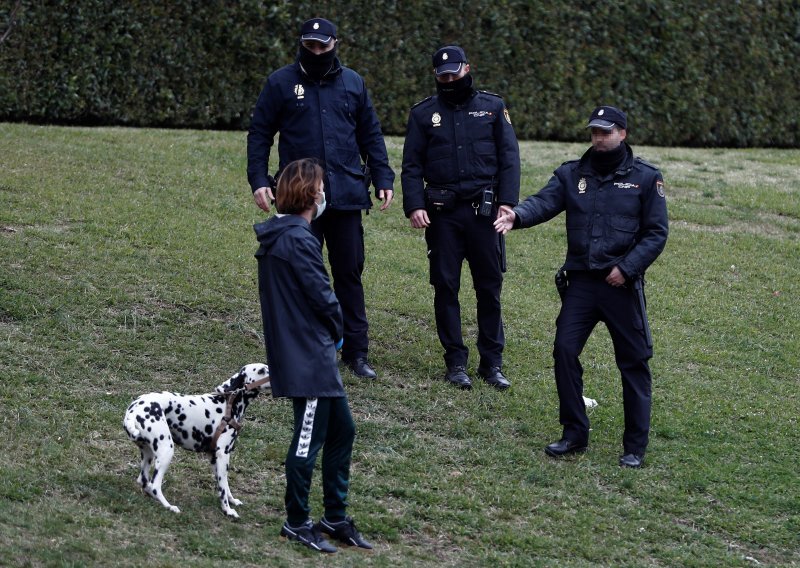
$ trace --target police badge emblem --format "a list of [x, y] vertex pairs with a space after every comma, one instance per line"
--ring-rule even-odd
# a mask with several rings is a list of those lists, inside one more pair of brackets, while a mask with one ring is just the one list
[[294, 92], [296, 95], [298, 100], [299, 99], [303, 99], [304, 97], [304, 87], [300, 84], [296, 84], [294, 87]]
[[660, 197], [665, 198], [664, 184], [663, 181], [659, 180], [656, 183], [656, 187], [657, 193]]
[[442, 53], [442, 58], [445, 62], [448, 58], [448, 54], [446, 53], [445, 53], [443, 55]]
[[433, 127], [437, 127], [441, 126], [441, 117], [439, 113], [438, 112], [434, 112], [431, 119], [432, 121]]
[[578, 193], [583, 195], [586, 191], [587, 185], [586, 179], [582, 177], [579, 181], [578, 186]]
[[512, 124], [511, 121], [509, 113], [507, 108], [504, 108], [503, 112], [504, 114], [505, 120], [510, 124]]

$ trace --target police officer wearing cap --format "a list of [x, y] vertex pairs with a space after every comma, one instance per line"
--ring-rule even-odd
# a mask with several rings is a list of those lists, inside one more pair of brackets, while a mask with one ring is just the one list
[[622, 380], [625, 423], [621, 466], [638, 468], [642, 466], [648, 442], [651, 410], [651, 374], [648, 362], [652, 355], [652, 345], [646, 313], [643, 286], [645, 272], [664, 249], [668, 234], [668, 219], [662, 174], [656, 167], [635, 156], [626, 141], [627, 119], [624, 112], [612, 106], [601, 106], [592, 111], [589, 121], [592, 145], [579, 160], [566, 162], [556, 170], [545, 187], [514, 208], [502, 207], [495, 222], [496, 231], [504, 234], [513, 228], [526, 228], [547, 221], [565, 210], [568, 247], [565, 264], [557, 277], [562, 300], [554, 345], [554, 371], [560, 403], [560, 422], [563, 427], [562, 439], [545, 447], [545, 453], [553, 458], [587, 450], [590, 429], [583, 399], [583, 371], [579, 357], [594, 327], [602, 320], [609, 330]]
[[424, 229], [428, 252], [431, 283], [434, 289], [434, 307], [438, 336], [443, 347], [447, 381], [467, 390], [473, 382], [467, 373], [468, 351], [462, 337], [460, 305], [458, 298], [463, 260], [468, 260], [477, 299], [478, 347], [479, 357], [478, 374], [489, 384], [501, 390], [511, 385], [502, 372], [502, 355], [505, 343], [500, 298], [503, 279], [504, 241], [492, 228], [498, 206], [512, 207], [519, 202], [520, 165], [518, 144], [505, 103], [498, 95], [474, 89], [469, 63], [463, 50], [457, 46], [444, 46], [432, 56], [437, 94], [417, 103], [410, 111], [403, 154], [402, 181], [404, 211], [414, 228]]
[[[371, 179], [383, 211], [392, 203], [394, 174], [390, 167], [381, 128], [363, 79], [354, 71], [342, 65], [337, 56], [337, 28], [331, 21], [315, 17], [302, 24], [296, 61], [276, 71], [269, 76], [256, 104], [247, 140], [248, 178], [257, 206], [268, 212], [281, 168], [300, 158], [316, 158], [325, 170], [324, 187], [327, 211], [312, 223], [312, 229], [321, 244], [326, 243], [335, 293], [342, 307], [344, 326], [343, 360], [358, 377], [375, 378], [377, 374], [368, 361], [368, 329], [362, 280], [364, 261], [363, 225], [361, 211], [373, 207], [368, 187]], [[268, 175], [269, 154], [276, 133], [280, 133], [278, 148], [279, 166], [274, 178]]]

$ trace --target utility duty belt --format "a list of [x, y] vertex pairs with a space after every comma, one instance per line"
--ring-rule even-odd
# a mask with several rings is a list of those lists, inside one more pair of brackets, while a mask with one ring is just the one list
[[471, 201], [476, 214], [487, 217], [491, 216], [495, 200], [495, 192], [493, 187], [489, 186], [481, 190], [475, 195], [465, 198], [458, 195], [455, 191], [442, 188], [427, 186], [425, 189], [425, 197], [426, 207], [430, 210], [437, 212], [447, 212], [453, 210], [459, 201]]

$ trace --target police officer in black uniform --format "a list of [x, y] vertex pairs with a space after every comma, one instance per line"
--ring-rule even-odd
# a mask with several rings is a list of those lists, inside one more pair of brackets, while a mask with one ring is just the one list
[[418, 103], [411, 109], [403, 153], [402, 180], [404, 210], [413, 228], [425, 228], [430, 268], [430, 282], [434, 288], [434, 307], [438, 335], [445, 352], [446, 380], [464, 389], [471, 389], [472, 383], [467, 373], [468, 350], [462, 339], [460, 306], [458, 298], [463, 260], [468, 260], [477, 297], [478, 349], [480, 357], [478, 373], [489, 384], [499, 389], [506, 389], [511, 385], [502, 372], [504, 337], [500, 299], [503, 277], [503, 239], [492, 229], [498, 206], [512, 207], [519, 202], [520, 165], [518, 145], [507, 109], [498, 95], [474, 89], [469, 64], [463, 50], [457, 46], [445, 46], [432, 55], [437, 94]]
[[[255, 106], [247, 141], [248, 177], [257, 206], [269, 212], [275, 181], [268, 173], [269, 154], [276, 133], [280, 133], [278, 150], [279, 158], [278, 172], [290, 162], [303, 158], [316, 158], [325, 170], [324, 188], [328, 210], [310, 226], [319, 241], [327, 245], [334, 290], [342, 308], [344, 323], [343, 361], [357, 376], [373, 379], [378, 375], [368, 361], [368, 327], [362, 278], [365, 257], [361, 211], [372, 207], [369, 189], [370, 178], [382, 203], [380, 209], [384, 210], [392, 203], [394, 174], [390, 167], [381, 128], [363, 79], [353, 70], [342, 65], [337, 56], [337, 27], [324, 18], [313, 18], [302, 23], [296, 61], [272, 73], [268, 78]], [[369, 176], [363, 164], [369, 167]]]
[[545, 447], [545, 453], [553, 458], [584, 451], [588, 447], [589, 423], [582, 397], [584, 372], [578, 358], [598, 321], [606, 323], [613, 342], [616, 360], [622, 378], [625, 425], [620, 466], [641, 468], [648, 443], [651, 408], [651, 374], [648, 362], [652, 355], [652, 346], [645, 308], [643, 285], [645, 271], [664, 249], [668, 234], [668, 219], [662, 174], [656, 167], [635, 156], [626, 141], [627, 119], [624, 112], [612, 106], [600, 106], [592, 112], [588, 126], [591, 130], [592, 147], [578, 160], [566, 162], [556, 170], [545, 187], [516, 207], [501, 207], [494, 227], [502, 234], [513, 228], [525, 228], [544, 222], [565, 211], [568, 247], [565, 265], [557, 276], [562, 299], [554, 346], [555, 376], [560, 403], [560, 422], [563, 427], [562, 439]]

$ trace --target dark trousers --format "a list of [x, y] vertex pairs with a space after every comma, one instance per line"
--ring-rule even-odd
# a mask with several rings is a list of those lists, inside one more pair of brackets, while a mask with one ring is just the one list
[[309, 518], [310, 508], [308, 501], [313, 471], [319, 451], [323, 448], [322, 474], [324, 514], [329, 519], [344, 517], [346, 512], [352, 449], [355, 435], [355, 428], [346, 396], [335, 398], [293, 398], [294, 433], [285, 462], [287, 485], [285, 500], [288, 523], [297, 527]]
[[427, 227], [425, 235], [428, 248], [430, 272], [430, 282], [434, 288], [434, 303], [435, 317], [439, 339], [445, 351], [444, 357], [446, 366], [466, 365], [468, 360], [468, 349], [463, 342], [459, 296], [462, 263], [466, 259], [469, 265], [476, 294], [478, 333], [477, 346], [480, 357], [479, 367], [502, 366], [502, 354], [505, 340], [502, 320], [500, 298], [503, 279], [500, 263], [500, 240], [492, 225], [493, 217], [477, 216], [471, 202], [459, 201], [453, 210], [445, 213], [435, 212], [430, 213], [431, 224]]
[[569, 271], [569, 283], [557, 321], [557, 328], [554, 346], [555, 377], [560, 403], [560, 422], [563, 427], [563, 437], [579, 442], [588, 442], [589, 422], [583, 401], [583, 371], [579, 357], [594, 327], [601, 321], [607, 325], [613, 344], [616, 362], [621, 374], [625, 423], [623, 442], [625, 453], [644, 454], [648, 443], [651, 409], [651, 376], [648, 361], [652, 356], [652, 348], [647, 346], [637, 296], [630, 283], [625, 287], [612, 287], [604, 281], [605, 273], [590, 271]]
[[365, 257], [361, 210], [348, 211], [327, 209], [320, 218], [312, 222], [311, 227], [321, 244], [326, 243], [334, 290], [342, 310], [344, 330], [343, 335], [342, 359], [347, 361], [366, 356], [368, 352], [368, 323], [366, 314], [364, 292], [361, 278], [363, 273]]

